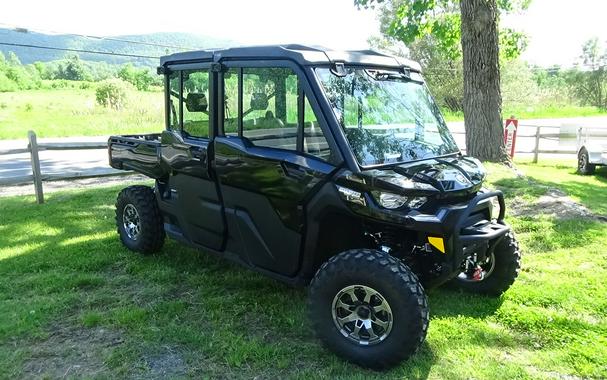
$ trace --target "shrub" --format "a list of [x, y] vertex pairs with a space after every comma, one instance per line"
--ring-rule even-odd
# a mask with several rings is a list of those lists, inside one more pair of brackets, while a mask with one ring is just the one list
[[125, 105], [127, 96], [127, 85], [122, 80], [116, 79], [110, 79], [102, 82], [96, 90], [96, 97], [97, 103], [105, 107], [110, 107], [114, 109], [120, 109]]
[[15, 91], [18, 89], [17, 84], [8, 78], [4, 73], [0, 72], [0, 92], [8, 92]]

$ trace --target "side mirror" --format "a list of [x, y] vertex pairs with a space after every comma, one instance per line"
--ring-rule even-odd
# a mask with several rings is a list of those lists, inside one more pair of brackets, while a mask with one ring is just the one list
[[250, 104], [250, 108], [253, 110], [266, 110], [268, 107], [268, 96], [264, 93], [253, 93], [251, 99]]
[[208, 101], [204, 93], [189, 93], [186, 98], [185, 105], [186, 103], [186, 109], [190, 112], [207, 112], [208, 106]]

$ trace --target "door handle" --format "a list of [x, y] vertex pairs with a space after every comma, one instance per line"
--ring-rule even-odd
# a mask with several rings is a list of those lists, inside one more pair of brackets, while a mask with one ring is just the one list
[[202, 147], [195, 146], [191, 146], [189, 147], [190, 153], [192, 158], [200, 160], [203, 165], [206, 165], [207, 161], [207, 149]]
[[286, 176], [297, 179], [301, 179], [307, 176], [307, 172], [306, 168], [299, 165], [284, 161], [280, 164]]

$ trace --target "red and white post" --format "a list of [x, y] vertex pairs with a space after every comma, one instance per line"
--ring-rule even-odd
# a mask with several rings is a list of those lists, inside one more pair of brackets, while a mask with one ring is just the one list
[[515, 157], [514, 156], [515, 150], [516, 138], [518, 126], [518, 120], [513, 116], [505, 121], [504, 136], [504, 143], [507, 151], [511, 158]]

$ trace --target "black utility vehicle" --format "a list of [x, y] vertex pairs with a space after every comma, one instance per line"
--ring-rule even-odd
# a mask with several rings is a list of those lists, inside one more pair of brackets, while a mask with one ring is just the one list
[[424, 340], [429, 320], [425, 289], [445, 283], [477, 293], [498, 295], [508, 289], [518, 275], [520, 259], [519, 247], [504, 220], [504, 201], [501, 192], [482, 189], [485, 172], [479, 161], [461, 154], [425, 84], [418, 64], [372, 51], [339, 52], [298, 45], [284, 45], [179, 53], [161, 58], [158, 72], [165, 77], [166, 128], [161, 134], [114, 136], [108, 141], [111, 167], [138, 171], [155, 179], [155, 187], [133, 186], [120, 191], [116, 206], [117, 228], [123, 243], [135, 252], [150, 253], [160, 250], [166, 235], [202, 250], [213, 252], [289, 284], [309, 286], [309, 312], [313, 329], [330, 349], [361, 366], [387, 368], [412, 355]]

